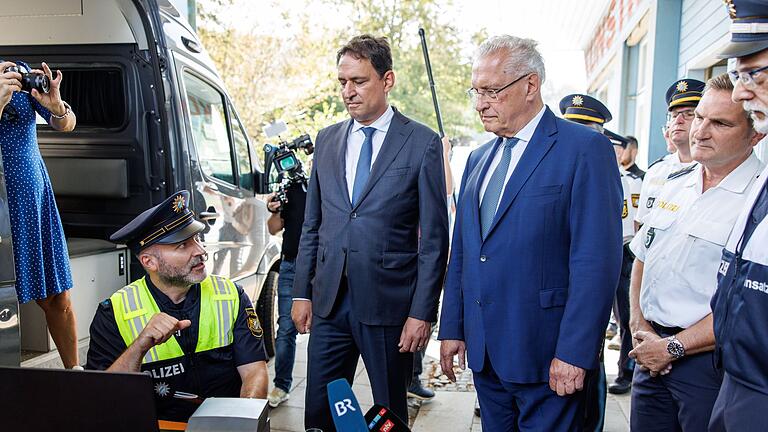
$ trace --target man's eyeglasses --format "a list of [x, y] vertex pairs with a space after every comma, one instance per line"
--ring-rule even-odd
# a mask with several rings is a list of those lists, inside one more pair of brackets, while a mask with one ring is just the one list
[[692, 120], [695, 116], [695, 111], [693, 109], [685, 110], [676, 112], [667, 112], [667, 123], [669, 124], [675, 120], [678, 116], [682, 115], [683, 119], [687, 121]]
[[535, 72], [529, 72], [519, 77], [513, 81], [506, 85], [498, 89], [478, 90], [474, 88], [467, 89], [467, 93], [473, 104], [475, 104], [479, 99], [479, 98], [483, 97], [491, 101], [497, 101], [499, 98], [499, 94], [519, 81], [524, 78], [533, 74]]
[[732, 83], [735, 85], [740, 82], [746, 89], [753, 89], [764, 81], [764, 76], [763, 71], [768, 70], [768, 66], [762, 67], [743, 72], [741, 72], [734, 70], [728, 71], [728, 75]]

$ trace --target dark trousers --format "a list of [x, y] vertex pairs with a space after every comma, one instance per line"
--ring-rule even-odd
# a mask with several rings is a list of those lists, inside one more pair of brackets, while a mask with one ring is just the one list
[[496, 375], [489, 358], [486, 358], [484, 370], [472, 373], [480, 406], [483, 431], [503, 432], [522, 431], [544, 431], [553, 432], [582, 430], [582, 420], [584, 392], [578, 392], [573, 395], [561, 397], [551, 390], [548, 383], [517, 384], [503, 381]]
[[600, 361], [597, 369], [590, 370], [586, 372], [583, 391], [585, 399], [583, 405], [584, 409], [583, 428], [584, 432], [602, 432], [604, 427], [606, 402], [607, 396], [607, 386], [605, 370], [603, 358], [601, 353]]
[[332, 432], [336, 430], [331, 416], [326, 387], [330, 382], [340, 378], [346, 378], [352, 384], [359, 357], [361, 356], [366, 367], [375, 403], [385, 406], [406, 422], [408, 418], [406, 391], [412, 375], [413, 353], [399, 353], [398, 343], [402, 332], [402, 326], [373, 326], [360, 323], [351, 307], [350, 295], [346, 287], [346, 283], [342, 282], [339, 298], [331, 314], [326, 319], [313, 314], [308, 353], [307, 386], [305, 404], [305, 428], [319, 428], [325, 432]]
[[[693, 432], [706, 431], [715, 401], [721, 385], [722, 375], [714, 366], [712, 351], [685, 357], [672, 363], [670, 374], [651, 377], [648, 371], [644, 371], [637, 367], [634, 373], [631, 398], [631, 414], [630, 419], [632, 431], [653, 432], [668, 432], [672, 431]], [[666, 331], [654, 325], [659, 336], [666, 337], [678, 332], [676, 331]]]
[[768, 407], [768, 395], [754, 390], [745, 386], [732, 378], [729, 374], [725, 373], [720, 391], [716, 400], [709, 423], [709, 432], [725, 432], [758, 431], [766, 429], [765, 411]]
[[626, 244], [623, 250], [622, 268], [613, 307], [613, 312], [618, 322], [620, 330], [621, 344], [620, 353], [618, 363], [618, 372], [616, 381], [623, 381], [632, 382], [635, 361], [627, 355], [632, 349], [632, 335], [629, 327], [630, 313], [629, 295], [631, 271], [633, 263], [634, 257]]

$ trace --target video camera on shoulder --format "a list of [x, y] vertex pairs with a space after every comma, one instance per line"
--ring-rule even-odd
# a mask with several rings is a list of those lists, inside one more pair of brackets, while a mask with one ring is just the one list
[[277, 146], [268, 144], [264, 145], [265, 157], [265, 168], [269, 171], [273, 166], [276, 172], [275, 181], [270, 183], [270, 189], [276, 193], [274, 200], [281, 204], [277, 211], [282, 211], [284, 205], [288, 202], [287, 191], [293, 185], [301, 185], [305, 192], [308, 181], [308, 177], [299, 158], [297, 157], [296, 150], [301, 150], [307, 155], [311, 155], [315, 149], [309, 134], [304, 134], [290, 141], [284, 141], [279, 135], [287, 130], [286, 124], [282, 121], [276, 121], [263, 129], [268, 138], [277, 137], [281, 140]]

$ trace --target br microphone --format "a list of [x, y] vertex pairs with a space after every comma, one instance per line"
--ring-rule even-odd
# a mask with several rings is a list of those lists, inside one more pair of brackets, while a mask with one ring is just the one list
[[365, 419], [368, 424], [368, 428], [370, 431], [381, 432], [410, 432], [408, 424], [401, 419], [387, 408], [376, 403], [365, 415]]
[[337, 432], [368, 432], [369, 430], [359, 404], [349, 384], [345, 379], [341, 378], [328, 384], [327, 391], [332, 416]]

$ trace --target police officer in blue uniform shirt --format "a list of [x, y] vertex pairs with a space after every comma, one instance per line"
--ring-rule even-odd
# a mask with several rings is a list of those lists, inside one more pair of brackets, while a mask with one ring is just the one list
[[196, 220], [188, 208], [189, 192], [181, 191], [143, 213], [110, 237], [111, 241], [127, 244], [147, 272], [146, 276], [121, 289], [99, 305], [90, 328], [91, 339], [87, 357], [87, 369], [117, 372], [146, 372], [154, 378], [158, 419], [185, 422], [206, 397], [266, 397], [268, 379], [262, 329], [250, 300], [243, 290], [225, 278], [207, 274], [205, 263], [207, 255], [198, 237], [206, 225]]
[[[612, 142], [617, 158], [617, 166], [627, 143], [625, 138], [604, 128], [604, 124], [612, 120], [612, 115], [606, 106], [595, 98], [585, 94], [571, 94], [560, 100], [559, 107], [560, 111], [564, 118], [589, 127], [607, 136]], [[585, 381], [585, 394], [583, 430], [588, 431], [602, 431], [605, 417], [606, 391], [606, 378], [602, 348], [599, 357], [600, 363], [597, 369], [589, 372]], [[626, 241], [630, 240], [634, 232], [633, 224], [634, 214], [631, 197], [633, 192], [639, 193], [640, 182], [636, 181], [637, 187], [632, 186], [638, 177], [620, 168], [624, 206], [622, 213], [622, 227]], [[628, 312], [618, 319], [622, 322], [622, 333], [629, 334], [628, 325], [629, 316], [628, 311], [628, 299], [629, 271], [625, 271], [626, 262], [630, 268], [632, 258], [625, 258], [619, 283], [618, 293], [623, 296], [626, 301], [620, 301], [622, 309]], [[626, 363], [629, 348], [623, 351], [625, 362], [620, 360], [620, 364]], [[626, 246], [623, 254], [629, 253]]]
[[[712, 300], [716, 345], [715, 352], [716, 365], [724, 370], [723, 384], [715, 404], [709, 426], [709, 431], [747, 431], [766, 430], [764, 412], [768, 404], [768, 282], [768, 240], [768, 169], [764, 171], [747, 199], [723, 252], [718, 275], [718, 288]], [[768, 134], [768, 41], [768, 4], [763, 0], [735, 0], [726, 2], [728, 11], [733, 21], [731, 29], [731, 44], [721, 53], [720, 58], [736, 58], [735, 67], [729, 74], [735, 85], [732, 96], [734, 101], [743, 103], [746, 110], [750, 111], [757, 131]]]
[[629, 353], [637, 362], [633, 378], [630, 422], [632, 430], [647, 432], [660, 431], [705, 431], [721, 385], [722, 374], [713, 367], [714, 338], [710, 300], [717, 287], [717, 276], [721, 252], [751, 189], [764, 167], [752, 149], [765, 136], [754, 131], [745, 110], [731, 100], [732, 83], [724, 73], [709, 80], [696, 110], [690, 133], [692, 156], [696, 164], [670, 175], [657, 197], [657, 203], [646, 218], [645, 223], [632, 242], [631, 247], [636, 256], [631, 279], [631, 322], [636, 347]]

